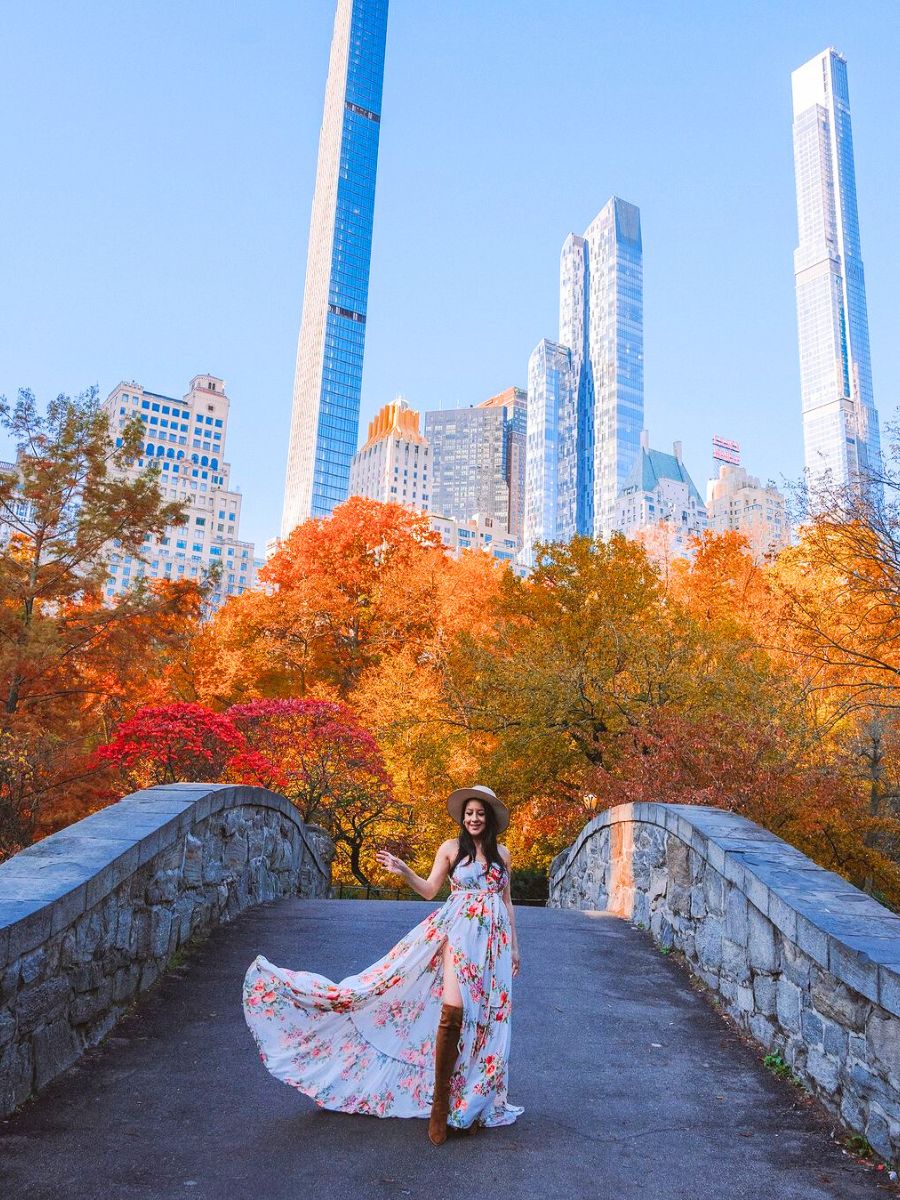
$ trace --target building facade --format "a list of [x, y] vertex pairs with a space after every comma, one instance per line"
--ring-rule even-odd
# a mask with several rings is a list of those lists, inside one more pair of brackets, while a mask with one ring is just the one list
[[465, 521], [459, 521], [431, 513], [431, 527], [440, 534], [446, 552], [456, 557], [467, 551], [478, 550], [490, 554], [499, 561], [506, 563], [517, 573], [523, 573], [517, 565], [521, 544], [505, 527], [505, 522], [477, 514]]
[[420, 511], [427, 511], [430, 504], [431, 460], [429, 442], [419, 430], [419, 413], [411, 409], [405, 400], [400, 398], [382, 408], [369, 425], [367, 440], [353, 457], [350, 475], [350, 494], [365, 497], [385, 503], [392, 502]]
[[520, 389], [512, 388], [476, 406], [426, 412], [424, 433], [431, 449], [432, 465], [431, 512], [465, 523], [477, 514], [490, 518], [520, 541], [524, 514], [526, 417], [526, 394]]
[[723, 464], [719, 468], [718, 478], [708, 482], [706, 504], [708, 526], [710, 530], [720, 533], [731, 530], [741, 533], [746, 539], [755, 560], [761, 562], [790, 544], [790, 529], [786, 514], [786, 498], [772, 483], [762, 486], [759, 479], [752, 476], [740, 465]]
[[805, 466], [812, 489], [825, 482], [842, 488], [881, 470], [880, 434], [872, 381], [864, 273], [861, 252], [846, 60], [836, 51], [829, 48], [792, 73], [793, 143], [798, 219], [798, 246], [794, 256], [801, 380]]
[[522, 561], [533, 566], [535, 544], [570, 540], [576, 530], [576, 410], [572, 354], [568, 347], [543, 339], [530, 356], [528, 367], [526, 454], [526, 493]]
[[146, 429], [143, 454], [130, 470], [134, 475], [153, 464], [159, 469], [163, 498], [186, 505], [187, 524], [167, 528], [162, 536], [147, 536], [142, 557], [123, 555], [114, 543], [110, 548], [110, 566], [105, 595], [109, 600], [121, 594], [140, 578], [201, 581], [217, 565], [218, 580], [208, 603], [216, 609], [230, 596], [241, 594], [257, 584], [253, 543], [240, 540], [241, 494], [230, 486], [230, 464], [224, 459], [230, 403], [222, 380], [205, 374], [193, 377], [188, 393], [181, 400], [150, 392], [134, 382], [121, 382], [104, 401], [112, 437], [119, 440], [119, 433], [128, 420], [138, 417]]
[[507, 528], [509, 533], [521, 543], [524, 528], [527, 418], [527, 390], [515, 387], [511, 387], [485, 401], [479, 407], [503, 409], [504, 413], [504, 465], [508, 494]]
[[645, 430], [640, 435], [638, 456], [633, 465], [631, 474], [617, 500], [614, 528], [626, 536], [652, 542], [661, 532], [666, 540], [665, 552], [670, 555], [689, 555], [691, 539], [700, 536], [707, 527], [707, 513], [704, 503], [683, 462], [681, 442], [675, 442], [671, 454], [650, 449], [648, 436]]
[[281, 533], [285, 538], [296, 525], [311, 516], [327, 516], [348, 494], [350, 465], [357, 444], [388, 9], [388, 0], [338, 0], [331, 50], [309, 236], [306, 278], [296, 364]]
[[644, 414], [643, 385], [643, 301], [642, 238], [639, 208], [617, 197], [611, 198], [581, 237], [571, 233], [563, 245], [560, 267], [560, 344], [571, 349], [577, 410], [575, 459], [576, 532], [602, 538], [615, 528], [617, 498], [630, 475], [639, 450]]

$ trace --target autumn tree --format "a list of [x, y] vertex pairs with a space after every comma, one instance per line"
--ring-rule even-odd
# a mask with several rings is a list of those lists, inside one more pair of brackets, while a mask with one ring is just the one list
[[309, 519], [293, 531], [261, 572], [262, 590], [239, 598], [216, 622], [220, 646], [237, 693], [250, 697], [325, 694], [348, 700], [363, 672], [405, 646], [418, 645], [432, 636], [436, 623], [436, 591], [445, 560], [426, 516], [395, 505], [354, 497], [337, 507], [328, 519]]
[[144, 707], [118, 726], [112, 739], [97, 750], [96, 759], [117, 769], [131, 790], [174, 782], [263, 782], [273, 771], [271, 764], [249, 751], [246, 741], [229, 716], [215, 713], [197, 703], [175, 703], [170, 705]]
[[[59, 396], [41, 413], [32, 393], [23, 390], [14, 405], [0, 399], [0, 422], [18, 446], [15, 469], [0, 473], [0, 518], [7, 534], [0, 548], [0, 732], [11, 745], [40, 744], [40, 769], [25, 774], [7, 773], [0, 787], [0, 807], [5, 813], [28, 812], [28, 825], [33, 828], [45, 799], [86, 770], [87, 709], [111, 677], [101, 669], [101, 660], [114, 663], [119, 645], [130, 642], [137, 623], [163, 621], [191, 604], [186, 589], [155, 589], [141, 585], [111, 604], [103, 603], [109, 551], [115, 542], [124, 553], [140, 557], [146, 538], [181, 520], [181, 507], [164, 502], [157, 474], [151, 470], [129, 479], [124, 471], [141, 452], [141, 423], [132, 421], [121, 433], [121, 445], [113, 444], [106, 415], [93, 390], [75, 399]], [[17, 843], [21, 837], [0, 831], [0, 843]]]
[[395, 800], [392, 785], [377, 743], [352, 710], [343, 702], [293, 698], [255, 701], [233, 706], [226, 715], [267, 768], [260, 768], [260, 781], [285, 794], [299, 809], [305, 821], [322, 825], [338, 847], [338, 871], [342, 865], [363, 885], [368, 884], [378, 840], [388, 837], [395, 840], [408, 814]]

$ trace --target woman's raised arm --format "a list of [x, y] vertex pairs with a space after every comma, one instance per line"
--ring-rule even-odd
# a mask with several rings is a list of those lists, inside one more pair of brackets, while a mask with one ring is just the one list
[[439, 847], [430, 873], [427, 879], [420, 877], [401, 859], [385, 850], [376, 851], [376, 859], [382, 867], [391, 873], [402, 876], [410, 887], [425, 899], [431, 900], [437, 895], [447, 878], [457, 851], [458, 843], [454, 840], [447, 840]]

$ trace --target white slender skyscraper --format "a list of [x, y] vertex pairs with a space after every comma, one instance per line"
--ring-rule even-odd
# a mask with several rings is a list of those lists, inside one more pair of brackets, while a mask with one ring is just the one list
[[799, 242], [794, 258], [798, 320], [805, 463], [808, 480], [813, 490], [825, 480], [842, 487], [881, 469], [879, 424], [873, 393], [864, 275], [861, 254], [846, 61], [835, 49], [826, 50], [792, 73], [794, 158], [797, 196]]
[[285, 538], [297, 524], [311, 516], [326, 516], [348, 495], [350, 466], [357, 444], [388, 5], [388, 0], [338, 0], [331, 50], [311, 219], [303, 307], [298, 347], [281, 533]]

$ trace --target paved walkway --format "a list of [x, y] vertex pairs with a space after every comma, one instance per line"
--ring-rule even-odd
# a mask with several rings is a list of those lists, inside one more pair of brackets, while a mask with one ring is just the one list
[[242, 975], [255, 953], [339, 978], [377, 958], [429, 910], [423, 904], [287, 900], [250, 911], [209, 938], [184, 968], [171, 973], [102, 1046], [12, 1119], [0, 1123], [0, 1194], [22, 1200], [305, 1200], [446, 1200], [473, 1197], [558, 1200], [854, 1200], [887, 1195], [877, 1177], [843, 1158], [829, 1140], [829, 1128], [790, 1086], [775, 1079], [688, 984], [682, 971], [654, 949], [646, 936], [611, 916], [519, 908], [524, 970], [515, 991], [511, 1100], [527, 1107], [517, 1125], [430, 1147], [423, 1122], [328, 1114], [266, 1074], [244, 1025], [239, 1000]]

